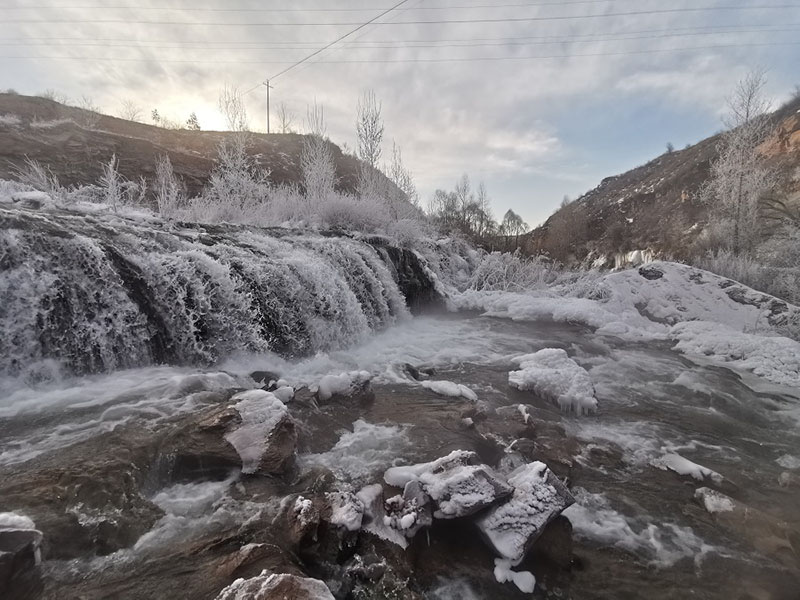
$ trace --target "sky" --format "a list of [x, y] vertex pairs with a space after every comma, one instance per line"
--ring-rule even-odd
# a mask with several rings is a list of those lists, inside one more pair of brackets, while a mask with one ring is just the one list
[[[225, 128], [216, 104], [222, 86], [236, 86], [244, 94], [252, 130], [265, 131], [266, 105], [264, 79], [271, 79], [272, 129], [278, 126], [276, 111], [282, 103], [295, 117], [294, 128], [302, 133], [307, 106], [315, 101], [324, 108], [328, 134], [333, 142], [354, 149], [356, 108], [360, 95], [371, 89], [381, 101], [385, 127], [384, 158], [389, 161], [393, 140], [399, 147], [425, 204], [437, 188], [450, 189], [465, 172], [474, 184], [485, 182], [497, 219], [511, 208], [533, 226], [544, 221], [567, 195], [572, 199], [595, 187], [604, 177], [624, 172], [663, 153], [668, 142], [679, 149], [721, 130], [727, 97], [737, 81], [753, 68], [767, 69], [767, 93], [776, 105], [789, 99], [800, 78], [800, 0], [405, 0], [309, 0], [135, 0], [5, 0], [0, 8], [0, 88], [33, 95], [51, 89], [75, 102], [85, 97], [107, 114], [120, 114], [126, 100], [142, 107], [145, 122], [152, 110], [181, 123], [194, 111], [203, 129]], [[297, 66], [293, 65], [359, 27], [354, 33]]]

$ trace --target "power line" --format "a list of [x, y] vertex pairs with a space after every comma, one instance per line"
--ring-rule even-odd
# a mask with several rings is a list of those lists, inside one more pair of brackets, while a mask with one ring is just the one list
[[[657, 33], [647, 30], [641, 35], [630, 33], [620, 33], [621, 37], [606, 37], [610, 34], [596, 34], [558, 37], [552, 36], [466, 40], [458, 40], [429, 43], [413, 41], [403, 42], [370, 42], [354, 46], [340, 46], [329, 50], [340, 51], [383, 49], [413, 49], [503, 47], [545, 45], [571, 43], [588, 43], [630, 41], [646, 39], [664, 39], [686, 37], [796, 32], [800, 29], [800, 24], [791, 27], [772, 27], [768, 29], [751, 28], [722, 31], [672, 32], [668, 30]], [[124, 48], [156, 50], [196, 50], [217, 52], [224, 51], [308, 50], [309, 46], [284, 46], [243, 44], [235, 45], [220, 45], [210, 46], [202, 42], [194, 42], [192, 46], [182, 45], [143, 45], [139, 43], [115, 43], [83, 42], [75, 43], [29, 42], [22, 40], [7, 41], [0, 39], [0, 46], [18, 47], [20, 46], [77, 47]]]
[[[673, 48], [648, 49], [610, 52], [540, 55], [528, 56], [461, 57], [429, 58], [330, 60], [319, 61], [315, 64], [391, 64], [414, 63], [440, 63], [518, 61], [569, 58], [619, 56], [702, 50], [753, 47], [775, 47], [800, 46], [800, 42], [766, 42], [762, 43], [746, 43], [726, 44]], [[80, 56], [0, 56], [0, 60], [66, 60], [104, 62], [146, 62], [150, 61], [166, 63], [211, 64], [298, 65], [285, 61], [221, 60], [201, 60], [134, 58], [94, 57]], [[264, 84], [260, 83], [253, 90]]]
[[[680, 27], [655, 29], [623, 30], [571, 35], [570, 38], [594, 38], [604, 36], [680, 33], [684, 32], [711, 33], [737, 33], [783, 31], [785, 27], [800, 27], [800, 22], [769, 25], [731, 25]], [[549, 39], [558, 40], [564, 39], [568, 36], [541, 35], [533, 36], [496, 37], [490, 38], [449, 38], [371, 41], [359, 42], [355, 40], [341, 41], [342, 45], [348, 48], [362, 46], [370, 47], [374, 44], [400, 44], [464, 42], [484, 42]], [[260, 46], [262, 42], [204, 40], [200, 41], [162, 40], [144, 40], [124, 38], [91, 38], [96, 42], [118, 42], [122, 44], [128, 43], [135, 47], [153, 47], [146, 44], [182, 44], [207, 46], [221, 46], [223, 50], [226, 44], [234, 44], [242, 46]], [[85, 43], [87, 37], [62, 37], [32, 36], [23, 38], [0, 38], [0, 42], [8, 42], [23, 46], [28, 40], [41, 41], [73, 41]], [[284, 44], [274, 49], [287, 47], [299, 49], [308, 49], [328, 42], [322, 41], [309, 42], [291, 41], [289, 42], [270, 42], [274, 44]]]
[[357, 26], [354, 32], [369, 24], [382, 25], [425, 25], [448, 24], [477, 24], [527, 22], [540, 22], [607, 18], [618, 17], [724, 11], [768, 10], [796, 9], [800, 8], [800, 4], [745, 6], [685, 7], [679, 8], [613, 12], [588, 15], [570, 15], [492, 18], [416, 20], [388, 22], [375, 22], [382, 16], [408, 0], [404, 0], [365, 24], [356, 22], [243, 22], [235, 23], [200, 21], [163, 21], [120, 19], [5, 19], [2, 24], [136, 24], [168, 26], [257, 27]]
[[354, 29], [343, 35], [321, 48], [313, 52], [304, 58], [276, 74], [266, 81], [274, 80], [285, 74], [294, 68], [302, 64], [341, 41], [372, 23], [376, 22], [380, 18], [391, 12], [407, 2], [409, 0], [401, 0], [401, 1], [365, 23], [359, 25]]
[[[189, 10], [193, 12], [232, 13], [292, 13], [305, 12], [310, 13], [345, 12], [349, 13], [362, 12], [371, 12], [375, 10], [384, 10], [380, 7], [356, 8], [293, 8], [289, 9], [259, 8], [250, 8], [246, 7], [236, 8], [200, 7], [193, 6], [175, 7], [163, 7], [127, 5], [28, 5], [30, 6], [0, 7], [0, 10], [125, 10], [148, 11], [176, 11]], [[530, 2], [495, 4], [460, 5], [452, 5], [416, 8], [415, 10], [426, 11], [485, 9], [508, 8], [518, 8], [548, 6], [577, 5], [608, 3], [617, 0], [564, 0], [562, 1]]]

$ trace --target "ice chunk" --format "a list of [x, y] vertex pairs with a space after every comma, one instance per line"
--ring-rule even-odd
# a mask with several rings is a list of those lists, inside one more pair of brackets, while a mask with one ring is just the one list
[[702, 487], [695, 490], [695, 499], [701, 501], [708, 512], [712, 514], [722, 512], [734, 511], [734, 504], [731, 498], [707, 487]]
[[295, 391], [293, 387], [285, 385], [275, 389], [272, 393], [280, 400], [285, 403], [290, 402], [294, 397]]
[[241, 417], [242, 423], [238, 428], [225, 435], [225, 439], [236, 449], [242, 460], [242, 472], [248, 474], [256, 472], [267, 448], [267, 442], [271, 433], [283, 419], [291, 418], [285, 405], [273, 393], [258, 389], [238, 393], [230, 399], [236, 402], [234, 407]]
[[431, 462], [408, 466], [389, 468], [383, 477], [388, 484], [398, 487], [405, 487], [409, 482], [418, 481], [423, 489], [432, 499], [436, 507], [434, 518], [456, 518], [472, 514], [511, 494], [513, 489], [488, 466], [469, 464], [477, 461], [477, 455], [472, 452], [457, 450], [444, 457]]
[[537, 461], [522, 466], [512, 472], [507, 481], [515, 490], [509, 500], [489, 510], [487, 514], [477, 520], [477, 524], [480, 530], [500, 556], [515, 562], [520, 561], [547, 524], [566, 508], [574, 503], [574, 499], [561, 481], [549, 470], [545, 464]]
[[536, 579], [532, 573], [528, 571], [514, 572], [511, 567], [516, 565], [509, 559], [495, 558], [494, 576], [499, 583], [512, 582], [524, 593], [533, 593], [535, 588]]
[[585, 414], [596, 409], [597, 401], [594, 396], [594, 388], [588, 372], [570, 358], [563, 349], [547, 348], [534, 353], [519, 356], [512, 360], [520, 365], [520, 369], [509, 373], [509, 385], [521, 390], [530, 390], [539, 395], [558, 403], [562, 410], [573, 410], [577, 415]]
[[435, 393], [443, 396], [456, 397], [463, 397], [474, 402], [479, 399], [473, 390], [462, 384], [458, 384], [454, 382], [443, 380], [427, 380], [421, 382], [422, 387], [429, 389]]
[[690, 476], [699, 481], [709, 478], [717, 483], [721, 483], [723, 479], [720, 474], [708, 468], [693, 462], [675, 453], [668, 453], [659, 458], [652, 460], [651, 464], [656, 467], [663, 470], [671, 470], [680, 475]]

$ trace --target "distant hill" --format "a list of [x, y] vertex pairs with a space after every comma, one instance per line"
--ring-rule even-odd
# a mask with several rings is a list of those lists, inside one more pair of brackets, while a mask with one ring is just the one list
[[[524, 247], [531, 253], [546, 253], [562, 261], [570, 263], [589, 263], [600, 257], [612, 257], [636, 250], [648, 250], [655, 256], [682, 259], [688, 258], [693, 243], [708, 222], [708, 207], [699, 201], [699, 193], [709, 174], [709, 168], [716, 156], [720, 137], [719, 133], [687, 148], [666, 153], [643, 165], [622, 174], [603, 179], [598, 186], [556, 212], [542, 225], [525, 236]], [[761, 151], [782, 174], [783, 183], [794, 206], [800, 206], [800, 97], [773, 113], [774, 133], [761, 147]]]
[[[24, 162], [26, 156], [48, 166], [64, 185], [93, 184], [101, 174], [101, 165], [116, 153], [121, 174], [132, 180], [154, 176], [156, 156], [166, 153], [170, 158], [175, 172], [184, 182], [190, 196], [198, 195], [206, 182], [213, 167], [219, 143], [232, 134], [228, 132], [198, 131], [168, 129], [122, 119], [64, 105], [50, 99], [12, 94], [0, 94], [0, 178], [13, 179], [14, 170]], [[251, 133], [249, 151], [270, 174], [270, 180], [276, 184], [301, 184], [300, 157], [305, 134], [267, 134]], [[331, 143], [338, 179], [337, 190], [344, 192], [355, 192], [360, 161], [356, 157], [343, 153], [339, 147]]]

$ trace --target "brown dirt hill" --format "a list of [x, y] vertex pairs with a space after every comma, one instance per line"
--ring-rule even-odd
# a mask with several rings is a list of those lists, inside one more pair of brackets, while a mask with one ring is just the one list
[[[64, 105], [49, 99], [12, 94], [0, 94], [0, 178], [13, 179], [15, 170], [28, 157], [50, 167], [63, 186], [95, 183], [101, 173], [101, 165], [116, 153], [121, 174], [131, 180], [154, 175], [156, 156], [168, 154], [176, 173], [184, 182], [190, 196], [197, 195], [205, 184], [214, 165], [219, 143], [232, 134], [224, 132], [179, 130], [167, 129], [122, 119]], [[301, 184], [300, 157], [305, 134], [254, 134], [250, 135], [250, 152], [262, 167], [270, 172], [270, 180], [276, 184]], [[339, 147], [331, 142], [338, 178], [338, 190], [345, 192], [355, 192], [360, 160], [342, 152]], [[10, 116], [20, 119], [20, 124], [3, 124], [3, 116]]]
[[[595, 188], [556, 212], [542, 225], [525, 236], [525, 249], [532, 254], [546, 253], [563, 262], [575, 263], [637, 250], [649, 250], [660, 257], [686, 259], [690, 255], [693, 243], [708, 221], [708, 207], [700, 201], [700, 191], [708, 177], [710, 165], [716, 157], [721, 135], [715, 135], [685, 149], [666, 153], [641, 166], [619, 175], [606, 178]], [[782, 175], [782, 185], [794, 210], [800, 208], [800, 98], [796, 98], [773, 114], [774, 132], [759, 150]]]

